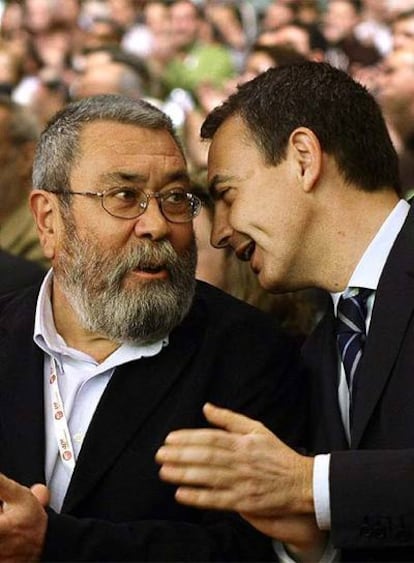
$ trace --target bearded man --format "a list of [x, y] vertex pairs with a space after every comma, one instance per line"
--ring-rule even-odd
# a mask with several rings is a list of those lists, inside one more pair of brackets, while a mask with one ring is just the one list
[[208, 400], [260, 419], [288, 440], [296, 441], [301, 432], [301, 373], [295, 368], [296, 350], [264, 314], [195, 279], [196, 251], [192, 221], [202, 202], [191, 192], [185, 159], [168, 117], [149, 104], [119, 96], [97, 96], [71, 104], [56, 115], [42, 134], [35, 159], [30, 202], [44, 252], [53, 265], [39, 288], [31, 288], [4, 298], [0, 304], [0, 497], [4, 504], [0, 516], [0, 561], [98, 561], [263, 561], [275, 559], [270, 542], [237, 516], [185, 507], [175, 502], [174, 487], [160, 481], [154, 455], [171, 430], [203, 424], [201, 406]]

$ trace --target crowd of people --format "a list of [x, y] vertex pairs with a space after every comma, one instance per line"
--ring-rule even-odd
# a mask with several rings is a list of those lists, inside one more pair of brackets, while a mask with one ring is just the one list
[[[403, 193], [408, 198], [414, 188], [414, 96], [414, 2], [393, 0], [242, 0], [208, 0], [195, 2], [191, 0], [9, 0], [1, 4], [0, 49], [0, 91], [9, 113], [25, 115], [20, 127], [32, 140], [34, 124], [27, 121], [37, 121], [39, 132], [54, 114], [69, 102], [97, 94], [115, 93], [149, 101], [170, 116], [183, 144], [189, 169], [196, 188], [202, 190], [205, 210], [196, 220], [199, 245], [199, 277], [277, 316], [283, 327], [300, 337], [309, 333], [318, 317], [326, 296], [312, 290], [284, 296], [270, 296], [262, 291], [248, 268], [220, 249], [213, 249], [209, 243], [210, 217], [206, 186], [207, 144], [200, 140], [200, 127], [207, 114], [240, 85], [270, 67], [309, 60], [329, 62], [363, 83], [375, 96], [383, 109], [399, 158]], [[7, 161], [11, 169], [3, 172], [2, 197], [0, 243], [2, 251], [49, 266], [41, 250], [31, 215], [25, 202], [30, 185], [30, 143], [25, 143], [26, 175], [14, 171], [25, 167], [16, 160], [22, 155], [22, 140], [11, 135]], [[17, 158], [10, 157], [17, 145]]]
[[[410, 54], [414, 49], [414, 3], [409, 0], [252, 0], [164, 0], [10, 0], [2, 3], [0, 38], [0, 89], [15, 101], [29, 107], [44, 125], [51, 116], [68, 101], [99, 93], [117, 93], [149, 99], [166, 111], [180, 130], [185, 143], [190, 168], [198, 173], [206, 167], [206, 149], [199, 141], [199, 125], [206, 114], [240, 84], [270, 67], [303, 59], [328, 62], [361, 81], [376, 95], [387, 113], [396, 145], [401, 153], [404, 187], [407, 191], [413, 188], [414, 180], [409, 161], [414, 127], [407, 89], [412, 86]], [[404, 92], [396, 81], [400, 78], [405, 86]]]

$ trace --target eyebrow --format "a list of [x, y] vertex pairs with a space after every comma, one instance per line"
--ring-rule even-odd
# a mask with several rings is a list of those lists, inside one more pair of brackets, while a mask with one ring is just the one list
[[[126, 181], [136, 183], [144, 183], [148, 181], [148, 176], [142, 174], [138, 174], [134, 172], [122, 171], [118, 171], [116, 172], [110, 172], [103, 174], [102, 179], [105, 181], [111, 182]], [[166, 175], [166, 183], [174, 182], [179, 181], [190, 183], [189, 174], [185, 171], [177, 171]]]

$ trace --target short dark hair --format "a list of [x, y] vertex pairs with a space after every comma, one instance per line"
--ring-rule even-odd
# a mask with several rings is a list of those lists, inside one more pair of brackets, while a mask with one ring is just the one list
[[365, 87], [353, 80], [348, 74], [327, 64], [327, 63], [306, 62], [272, 68], [250, 81], [239, 86], [237, 91], [208, 115], [201, 128], [201, 138], [211, 139], [224, 121], [233, 116], [240, 116], [261, 153], [266, 164], [277, 166], [285, 157], [289, 136], [298, 127], [307, 127], [315, 133], [324, 152], [333, 156], [346, 181], [365, 191], [372, 191], [390, 187], [400, 192], [398, 157], [389, 135], [382, 113], [377, 103]]

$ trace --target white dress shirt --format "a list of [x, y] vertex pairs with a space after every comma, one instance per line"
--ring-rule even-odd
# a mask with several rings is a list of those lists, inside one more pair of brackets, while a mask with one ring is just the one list
[[67, 346], [62, 337], [57, 333], [54, 321], [51, 300], [51, 292], [53, 273], [50, 269], [44, 280], [38, 297], [35, 320], [34, 341], [45, 353], [44, 370], [44, 382], [45, 434], [46, 449], [45, 460], [45, 473], [46, 481], [51, 493], [50, 505], [55, 511], [60, 511], [73, 471], [60, 459], [55, 426], [51, 403], [49, 378], [51, 358], [55, 359], [58, 375], [58, 385], [71, 438], [76, 459], [82, 446], [83, 440], [98, 403], [116, 367], [139, 358], [158, 354], [164, 346], [168, 344], [168, 337], [150, 345], [123, 344], [101, 363], [87, 354]]

